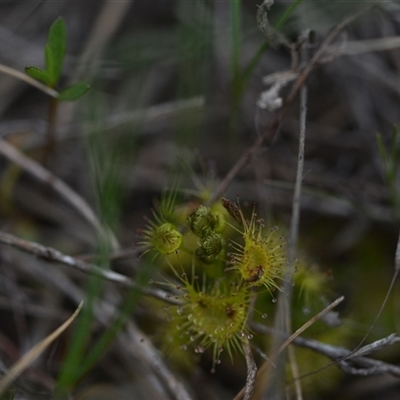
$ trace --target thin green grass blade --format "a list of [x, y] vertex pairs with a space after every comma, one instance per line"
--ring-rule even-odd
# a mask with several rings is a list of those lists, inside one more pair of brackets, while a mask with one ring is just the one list
[[288, 19], [292, 14], [296, 8], [300, 5], [303, 0], [295, 0], [282, 14], [276, 24], [275, 23], [275, 28], [278, 29], [279, 29], [285, 24]]
[[[85, 115], [90, 131], [95, 130], [97, 135], [87, 135], [87, 144], [92, 183], [96, 200], [97, 212], [101, 217], [102, 223], [113, 231], [118, 230], [118, 222], [121, 218], [122, 205], [125, 200], [125, 187], [121, 185], [124, 163], [129, 155], [131, 161], [134, 143], [122, 142], [120, 138], [113, 138], [103, 135], [104, 123], [104, 117], [106, 113], [106, 106], [100, 93], [91, 91], [83, 104]], [[97, 340], [92, 340], [93, 325], [97, 325], [94, 307], [102, 297], [105, 283], [103, 279], [92, 275], [86, 288], [85, 308], [72, 337], [65, 361], [57, 383], [57, 394], [61, 397], [65, 396], [77, 384], [84, 374], [101, 357], [125, 322], [127, 317], [126, 313], [121, 317], [121, 311], [116, 310], [116, 320], [110, 321], [111, 327], [107, 327], [105, 332]], [[110, 269], [109, 261], [110, 254], [113, 250], [111, 244], [106, 237], [99, 237], [97, 249], [97, 258], [94, 263], [105, 269]], [[135, 306], [135, 298], [128, 300], [130, 308]]]
[[92, 327], [94, 319], [94, 310], [96, 300], [100, 295], [103, 286], [102, 279], [98, 276], [91, 276], [87, 290], [87, 296], [85, 300], [85, 305], [82, 310], [80, 317], [77, 321], [76, 328], [72, 336], [67, 355], [62, 365], [62, 369], [58, 378], [56, 392], [60, 394], [69, 392], [71, 389], [81, 377], [80, 372], [80, 367], [90, 341], [92, 331]]
[[[269, 46], [268, 42], [264, 42], [259, 48], [255, 54], [250, 61], [249, 61], [242, 74], [242, 86], [244, 86], [254, 69], [257, 65], [261, 57]], [[282, 14], [279, 19], [275, 25], [275, 29], [280, 29], [284, 25], [288, 19], [293, 13], [297, 7], [301, 4], [303, 0], [295, 0]]]
[[157, 264], [151, 264], [141, 269], [139, 275], [136, 280], [138, 287], [132, 288], [119, 314], [111, 325], [100, 338], [93, 347], [91, 352], [84, 358], [83, 363], [80, 369], [82, 376], [86, 374], [98, 361], [102, 357], [117, 335], [124, 326], [130, 317], [142, 294], [140, 287], [145, 287], [158, 267]]

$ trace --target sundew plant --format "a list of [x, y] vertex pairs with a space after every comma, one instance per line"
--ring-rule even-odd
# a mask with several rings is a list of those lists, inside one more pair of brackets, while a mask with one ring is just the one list
[[[177, 345], [179, 342], [182, 349], [202, 353], [210, 347], [212, 352], [212, 371], [221, 362], [219, 354], [226, 349], [232, 361], [238, 352], [243, 353], [242, 344], [253, 336], [247, 322], [251, 306], [250, 300], [260, 291], [266, 291], [272, 300], [276, 290], [281, 290], [282, 280], [286, 270], [286, 251], [285, 240], [277, 227], [266, 228], [262, 219], [258, 218], [253, 208], [248, 220], [239, 205], [230, 200], [223, 198], [209, 206], [199, 203], [199, 199], [188, 200], [190, 207], [171, 203], [170, 199], [177, 196], [172, 195], [163, 197], [168, 206], [161, 203], [154, 213], [154, 220], [150, 220], [147, 227], [143, 232], [144, 244], [152, 262], [156, 262], [163, 266], [164, 285], [171, 286], [174, 290], [169, 296], [173, 296], [179, 304], [169, 307], [165, 334], [165, 340]], [[185, 219], [185, 225], [177, 226], [175, 221]], [[163, 212], [167, 207], [171, 212], [167, 213]]]

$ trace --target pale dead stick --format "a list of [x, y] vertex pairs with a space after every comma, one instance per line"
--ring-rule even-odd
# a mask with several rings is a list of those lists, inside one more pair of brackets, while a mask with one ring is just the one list
[[349, 55], [357, 55], [372, 52], [390, 50], [400, 47], [400, 36], [394, 36], [390, 37], [386, 37], [378, 39], [363, 40], [355, 41], [349, 41], [342, 44], [329, 46], [326, 51], [327, 54], [331, 54], [336, 56]]
[[57, 91], [49, 87], [30, 77], [24, 73], [20, 71], [10, 67], [0, 64], [0, 72], [2, 72], [8, 75], [25, 82], [30, 85], [35, 87], [50, 96], [54, 98], [58, 98], [59, 94]]
[[245, 400], [250, 400], [253, 394], [256, 382], [257, 374], [257, 366], [254, 359], [248, 339], [246, 338], [243, 343], [243, 348], [245, 356], [247, 368], [246, 385], [245, 383], [243, 398]]
[[109, 281], [126, 287], [137, 288], [143, 293], [162, 300], [171, 304], [178, 305], [181, 303], [172, 296], [168, 296], [168, 293], [161, 290], [145, 286], [142, 287], [133, 280], [126, 276], [113, 271], [104, 269], [95, 264], [89, 263], [65, 254], [53, 248], [44, 246], [38, 243], [32, 241], [28, 241], [17, 237], [11, 234], [0, 231], [0, 243], [14, 247], [24, 252], [35, 256], [49, 262], [55, 262], [72, 267], [84, 273], [89, 274], [93, 273]]
[[[368, 358], [363, 356], [364, 355], [400, 341], [400, 338], [394, 334], [389, 335], [389, 336], [367, 345], [362, 348], [356, 353], [347, 349], [320, 342], [316, 340], [299, 336], [294, 339], [293, 343], [299, 347], [303, 347], [316, 352], [334, 360], [333, 362], [317, 370], [302, 375], [297, 379], [302, 379], [310, 376], [332, 365], [336, 365], [344, 371], [353, 374], [366, 376], [366, 375], [389, 374], [399, 379], [400, 375], [400, 367], [380, 361], [380, 360]], [[286, 336], [286, 333], [277, 331], [264, 325], [252, 323], [252, 329], [256, 332], [266, 335], [278, 334]], [[343, 362], [348, 357], [361, 364], [360, 368], [352, 371], [345, 370]]]

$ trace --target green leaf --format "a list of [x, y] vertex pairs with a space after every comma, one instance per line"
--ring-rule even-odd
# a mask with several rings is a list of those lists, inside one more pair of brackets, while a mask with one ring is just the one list
[[77, 83], [62, 90], [59, 95], [58, 100], [63, 101], [73, 101], [80, 97], [89, 90], [90, 86], [89, 84], [85, 83]]
[[54, 84], [58, 83], [59, 78], [60, 78], [65, 55], [66, 51], [66, 26], [65, 22], [63, 18], [59, 17], [54, 21], [49, 30], [48, 37], [48, 41], [47, 45], [51, 50], [52, 57], [52, 61], [51, 65], [47, 65], [47, 59], [46, 62], [47, 70], [51, 77]]
[[64, 20], [61, 18], [56, 19], [50, 27], [48, 35], [48, 41], [45, 47], [45, 70], [32, 66], [27, 66], [25, 69], [26, 74], [44, 83], [48, 86], [54, 88], [56, 87], [60, 78], [64, 59], [66, 50], [66, 25]]
[[26, 66], [25, 69], [25, 73], [29, 76], [37, 80], [42, 82], [47, 85], [49, 81], [49, 77], [48, 72], [40, 68], [33, 66]]
[[45, 59], [46, 71], [48, 76], [48, 80], [47, 85], [54, 88], [56, 85], [58, 80], [56, 76], [55, 70], [55, 66], [54, 57], [52, 49], [49, 45], [50, 44], [46, 44], [45, 47]]

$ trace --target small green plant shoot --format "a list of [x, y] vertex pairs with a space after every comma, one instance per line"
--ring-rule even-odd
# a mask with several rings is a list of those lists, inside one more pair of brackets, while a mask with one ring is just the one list
[[[25, 69], [26, 74], [35, 79], [43, 83], [50, 88], [57, 89], [61, 76], [66, 50], [66, 39], [67, 35], [66, 26], [64, 19], [60, 17], [54, 21], [49, 30], [47, 43], [45, 46], [45, 67], [44, 69], [34, 66], [27, 66]], [[63, 101], [74, 101], [83, 95], [91, 87], [86, 83], [77, 83], [63, 89], [63, 90], [59, 92], [58, 100]]]

